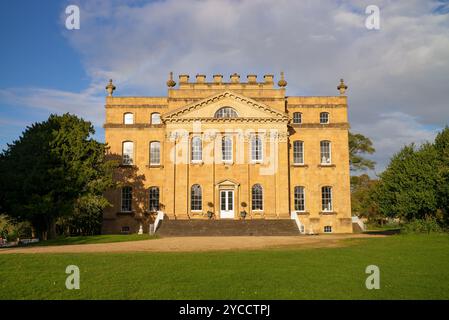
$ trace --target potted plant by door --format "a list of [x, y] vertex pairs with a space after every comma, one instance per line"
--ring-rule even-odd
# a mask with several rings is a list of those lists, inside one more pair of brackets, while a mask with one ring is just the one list
[[247, 213], [245, 209], [247, 205], [246, 202], [242, 202], [241, 205], [241, 206], [243, 209], [240, 213], [241, 218], [244, 219], [246, 218]]
[[212, 219], [213, 215], [214, 217], [214, 212], [212, 211], [213, 209], [214, 204], [212, 202], [208, 202], [209, 211], [208, 209], [207, 214], [207, 215], [209, 219]]

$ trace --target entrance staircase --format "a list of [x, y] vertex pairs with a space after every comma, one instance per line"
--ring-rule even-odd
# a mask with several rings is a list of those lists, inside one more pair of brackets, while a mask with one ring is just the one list
[[298, 228], [295, 221], [287, 219], [273, 220], [213, 220], [170, 220], [164, 219], [160, 224], [156, 232], [157, 235], [170, 237], [187, 236], [295, 236], [300, 235]]

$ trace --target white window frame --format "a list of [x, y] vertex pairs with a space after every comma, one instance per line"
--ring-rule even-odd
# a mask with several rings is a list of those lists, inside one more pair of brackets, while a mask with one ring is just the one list
[[[202, 152], [203, 154], [203, 142], [201, 136], [195, 135], [197, 136], [192, 136], [191, 141], [190, 151], [191, 161], [193, 163], [202, 163], [203, 159]], [[195, 141], [198, 141], [198, 138], [200, 143], [199, 148], [200, 148], [198, 152], [198, 150], [194, 150], [195, 145]], [[196, 155], [197, 157], [199, 154], [199, 159], [196, 159]], [[195, 158], [194, 156], [195, 154]]]
[[324, 233], [332, 233], [332, 226], [328, 225], [325, 225], [323, 229]]
[[[255, 183], [251, 188], [251, 211], [256, 212], [263, 212], [264, 210], [264, 189], [260, 183]], [[260, 201], [261, 207], [261, 209], [254, 209], [254, 189], [257, 185], [258, 186], [260, 187], [261, 197]]]
[[[149, 162], [150, 166], [157, 166], [161, 164], [161, 145], [160, 141], [151, 141], [149, 145]], [[156, 153], [156, 152], [152, 150], [152, 145], [158, 146], [157, 152], [158, 154], [158, 162], [155, 162], [154, 159], [154, 153]]]
[[[221, 158], [223, 163], [233, 163], [233, 140], [232, 136], [228, 135], [224, 135], [221, 140]], [[223, 149], [226, 148], [224, 143], [225, 141], [226, 140], [230, 141], [230, 159], [225, 159], [225, 152], [227, 152]]]
[[[126, 186], [122, 187], [120, 191], [121, 191], [121, 212], [132, 212], [132, 206], [133, 192], [133, 188], [129, 186]], [[127, 199], [128, 202], [129, 200], [129, 210], [124, 210], [124, 200], [125, 200], [123, 196], [124, 196], [124, 192], [125, 188], [129, 190], [130, 190], [130, 195], [131, 195], [130, 199]]]
[[[258, 134], [253, 134], [255, 135], [251, 135], [250, 144], [250, 158], [252, 163], [263, 163], [264, 157], [264, 143], [262, 135]], [[253, 151], [253, 144], [256, 140], [256, 139], [260, 141], [260, 146], [259, 144], [260, 149], [259, 151], [260, 159], [255, 159], [254, 156], [255, 155]]]
[[[299, 212], [306, 212], [306, 198], [305, 187], [303, 186], [295, 186], [294, 189], [294, 211]], [[297, 193], [296, 192], [297, 188], [303, 191], [302, 192], [303, 209], [297, 209], [296, 206], [297, 199], [296, 197]]]
[[[330, 113], [328, 112], [321, 112], [320, 115], [320, 124], [329, 124], [330, 120]], [[321, 116], [326, 115], [326, 122], [324, 122], [322, 121], [323, 117]]]
[[134, 114], [131, 112], [127, 112], [123, 114], [123, 123], [126, 125], [130, 125], [134, 124]]
[[[323, 140], [321, 141], [320, 142], [320, 164], [323, 165], [331, 165], [332, 163], [332, 145], [331, 141], [327, 140]], [[326, 154], [323, 151], [323, 143], [327, 143], [328, 145], [328, 158], [326, 158], [322, 155]], [[324, 163], [323, 160], [326, 160]]]
[[[305, 163], [304, 160], [304, 141], [300, 140], [296, 140], [294, 141], [293, 142], [293, 164], [296, 165], [303, 165]], [[301, 147], [301, 151], [300, 153], [298, 152], [301, 156], [302, 160], [302, 162], [297, 162], [296, 159], [296, 155], [295, 157], [296, 152], [295, 151], [295, 147], [296, 143], [299, 143]]]
[[[201, 185], [197, 184], [193, 184], [190, 189], [190, 210], [193, 212], [202, 212], [203, 208], [203, 203], [202, 190]], [[193, 209], [193, 188], [197, 186], [199, 189], [199, 200], [198, 199], [194, 200], [197, 202], [199, 201], [199, 210], [198, 208]]]
[[[321, 208], [322, 212], [333, 212], [333, 190], [332, 186], [324, 186], [322, 187], [321, 188]], [[327, 188], [329, 192], [328, 191], [326, 196], [325, 192], [327, 192], [323, 189]]]
[[[123, 141], [122, 144], [122, 164], [125, 165], [133, 165], [134, 163], [134, 143], [131, 141]], [[132, 147], [129, 148], [132, 149], [129, 151], [131, 152], [127, 152], [127, 145]], [[125, 160], [125, 158], [127, 155], [129, 159]]]
[[[160, 210], [160, 188], [156, 186], [153, 186], [148, 189], [148, 209], [150, 212], [154, 212]], [[155, 200], [157, 200], [156, 210], [152, 210], [152, 202]], [[152, 191], [153, 191], [155, 190], [157, 191], [156, 196], [157, 194], [157, 199], [153, 199], [152, 196]]]
[[[300, 112], [293, 112], [292, 119], [292, 123], [295, 124], [302, 124], [302, 113]], [[295, 121], [296, 120], [295, 115], [299, 115], [299, 122]]]
[[[152, 113], [151, 114], [151, 124], [154, 125], [158, 125], [162, 123], [161, 116], [162, 115], [158, 112], [154, 112]], [[153, 117], [158, 116], [158, 122], [155, 122], [155, 118]]]

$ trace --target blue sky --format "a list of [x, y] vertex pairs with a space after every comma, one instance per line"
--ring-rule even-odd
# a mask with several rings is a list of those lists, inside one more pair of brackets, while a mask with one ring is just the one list
[[[280, 71], [285, 71], [288, 95], [335, 95], [339, 79], [343, 77], [348, 85], [349, 113], [352, 129], [373, 138], [377, 152], [372, 158], [378, 162], [377, 172], [381, 171], [391, 155], [407, 143], [431, 140], [439, 129], [446, 125], [449, 117], [449, 2], [425, 0], [371, 1], [349, 0], [345, 1], [245, 0], [124, 1], [120, 0], [59, 1], [45, 0], [36, 1], [8, 0], [0, 3], [0, 32], [2, 43], [0, 54], [0, 148], [17, 138], [26, 125], [46, 119], [50, 113], [71, 112], [93, 122], [97, 130], [97, 138], [103, 140], [103, 124], [104, 86], [110, 77], [117, 85], [116, 95], [165, 95], [167, 72], [196, 74], [203, 73], [210, 78], [213, 73], [222, 73], [226, 77], [235, 72], [245, 78], [246, 74], [255, 73], [262, 77], [264, 73], [274, 73], [277, 78]], [[78, 4], [81, 11], [81, 29], [69, 31], [65, 27], [65, 7], [70, 4]], [[380, 6], [381, 28], [377, 31], [365, 29], [365, 7], [372, 4]]]

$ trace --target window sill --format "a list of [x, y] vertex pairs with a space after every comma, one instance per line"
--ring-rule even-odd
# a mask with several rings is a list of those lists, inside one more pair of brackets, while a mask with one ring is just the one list
[[319, 167], [336, 167], [336, 165], [334, 164], [324, 164], [322, 163], [317, 166]]
[[193, 165], [203, 165], [203, 161], [201, 160], [192, 160], [191, 163]]
[[225, 165], [232, 165], [233, 163], [233, 161], [222, 161], [222, 164]]
[[148, 168], [164, 168], [164, 166], [160, 164], [151, 164], [149, 165], [145, 166]]
[[322, 211], [318, 213], [321, 215], [335, 215], [338, 213], [334, 211]]
[[290, 166], [295, 167], [305, 167], [306, 168], [310, 166], [306, 164], [296, 164], [294, 163]]
[[123, 215], [122, 216], [128, 215], [131, 216], [135, 215], [135, 211], [120, 211], [115, 214], [119, 215]]
[[306, 211], [293, 211], [298, 215], [310, 215], [310, 212]]
[[262, 164], [263, 162], [263, 160], [251, 160], [250, 163], [253, 164]]

